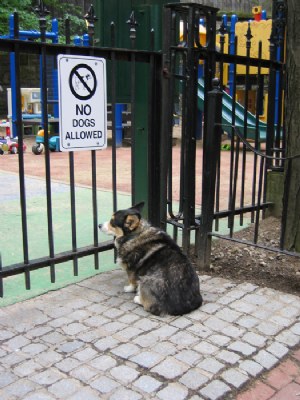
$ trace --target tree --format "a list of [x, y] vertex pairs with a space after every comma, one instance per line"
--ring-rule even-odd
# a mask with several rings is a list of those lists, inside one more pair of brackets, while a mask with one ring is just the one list
[[[35, 14], [34, 9], [38, 4], [38, 0], [1, 0], [0, 9], [0, 35], [7, 35], [9, 30], [8, 20], [10, 15], [15, 11], [17, 11], [19, 15], [19, 21], [20, 29], [25, 30], [39, 30], [39, 23], [38, 16]], [[64, 40], [64, 21], [67, 16], [70, 19], [71, 35], [81, 35], [86, 32], [86, 26], [83, 17], [85, 12], [82, 5], [75, 6], [74, 1], [44, 0], [44, 4], [50, 12], [50, 13], [46, 20], [50, 21], [50, 19], [56, 18], [60, 21], [59, 28], [59, 32], [62, 43]], [[50, 22], [49, 24], [49, 30], [50, 28]]]
[[[286, 114], [285, 118], [287, 138], [287, 156], [291, 157], [300, 154], [300, 60], [300, 32], [299, 28], [300, 18], [300, 4], [299, 0], [287, 0], [287, 60], [286, 64], [287, 78], [287, 84], [285, 110]], [[285, 189], [284, 207], [286, 210], [286, 225], [284, 239], [284, 247], [289, 250], [295, 250], [300, 253], [300, 158], [297, 158], [285, 164]]]

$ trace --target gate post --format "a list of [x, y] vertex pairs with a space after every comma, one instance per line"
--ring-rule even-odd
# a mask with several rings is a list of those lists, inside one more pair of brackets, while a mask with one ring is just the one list
[[211, 248], [211, 234], [213, 225], [214, 215], [215, 189], [217, 165], [220, 151], [222, 129], [221, 125], [222, 121], [222, 92], [219, 87], [219, 79], [213, 79], [212, 83], [213, 89], [207, 93], [207, 107], [208, 111], [207, 118], [207, 128], [203, 143], [203, 169], [202, 192], [202, 203], [201, 220], [196, 239], [196, 252], [198, 259], [198, 266], [202, 269], [208, 268], [210, 264]]

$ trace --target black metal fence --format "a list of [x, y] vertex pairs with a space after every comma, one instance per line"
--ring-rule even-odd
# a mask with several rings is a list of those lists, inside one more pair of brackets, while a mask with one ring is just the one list
[[[159, 224], [159, 216], [153, 212], [157, 199], [157, 192], [154, 187], [158, 179], [158, 171], [155, 158], [150, 158], [150, 154], [159, 154], [159, 149], [161, 97], [161, 54], [153, 51], [141, 51], [135, 50], [135, 21], [132, 15], [130, 27], [130, 35], [132, 43], [132, 49], [120, 49], [114, 47], [115, 25], [111, 23], [111, 48], [99, 48], [93, 47], [93, 38], [95, 17], [92, 6], [85, 17], [88, 23], [89, 46], [78, 46], [70, 45], [69, 26], [67, 22], [66, 27], [66, 45], [48, 43], [46, 35], [46, 18], [47, 10], [40, 1], [40, 8], [35, 9], [39, 15], [40, 27], [40, 37], [35, 41], [19, 38], [19, 27], [18, 14], [14, 13], [14, 38], [0, 38], [0, 51], [4, 54], [14, 54], [13, 72], [16, 107], [16, 116], [12, 122], [18, 138], [19, 191], [22, 237], [22, 244], [23, 260], [15, 264], [3, 266], [0, 257], [0, 296], [3, 296], [3, 278], [14, 275], [24, 273], [26, 289], [31, 289], [31, 272], [40, 268], [49, 267], [51, 282], [56, 282], [56, 265], [72, 260], [74, 275], [78, 276], [78, 259], [90, 255], [94, 255], [94, 268], [99, 270], [99, 254], [113, 248], [113, 240], [99, 243], [98, 225], [99, 203], [97, 199], [97, 165], [96, 150], [90, 150], [92, 190], [92, 225], [90, 229], [93, 233], [93, 242], [89, 246], [79, 247], [77, 239], [78, 235], [75, 185], [76, 177], [74, 165], [74, 153], [69, 151], [69, 181], [71, 216], [71, 238], [72, 248], [62, 253], [58, 253], [55, 248], [53, 221], [52, 187], [53, 181], [51, 174], [51, 153], [49, 147], [49, 128], [51, 122], [48, 118], [49, 108], [53, 106], [53, 100], [48, 97], [51, 92], [47, 70], [50, 65], [55, 65], [57, 54], [67, 54], [101, 57], [107, 61], [107, 70], [109, 78], [108, 93], [111, 109], [112, 151], [112, 210], [116, 210], [118, 206], [116, 156], [116, 121], [115, 114], [117, 99], [117, 83], [119, 78], [130, 82], [129, 102], [131, 106], [131, 186], [132, 202], [138, 201], [143, 194], [139, 192], [139, 184], [136, 169], [138, 147], [137, 149], [136, 105], [140, 100], [136, 83], [138, 70], [142, 68], [145, 80], [138, 86], [144, 90], [142, 103], [146, 105], [142, 111], [144, 117], [143, 128], [147, 135], [147, 142], [142, 157], [147, 160], [147, 170], [140, 168], [138, 173], [148, 177], [146, 190], [148, 214], [155, 224]], [[28, 220], [27, 197], [25, 179], [25, 164], [23, 148], [24, 141], [21, 96], [21, 58], [24, 54], [31, 56], [37, 55], [37, 71], [40, 71], [41, 81], [42, 126], [44, 130], [44, 149], [45, 171], [48, 254], [41, 258], [35, 259], [30, 258], [30, 252], [31, 244], [28, 235]], [[117, 72], [119, 64], [126, 65], [122, 77], [118, 76]], [[156, 115], [156, 120], [151, 119], [151, 115]]]

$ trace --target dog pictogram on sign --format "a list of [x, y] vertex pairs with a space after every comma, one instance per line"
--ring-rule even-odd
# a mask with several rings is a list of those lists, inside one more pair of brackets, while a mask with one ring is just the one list
[[60, 151], [90, 150], [103, 149], [107, 147], [107, 119], [106, 76], [106, 60], [102, 58], [70, 55], [58, 55], [58, 71], [59, 95]]
[[70, 74], [69, 81], [70, 89], [75, 97], [81, 100], [87, 100], [91, 98], [95, 94], [97, 86], [97, 81], [96, 76], [93, 70], [89, 65], [85, 64], [80, 64], [75, 66], [72, 70]]

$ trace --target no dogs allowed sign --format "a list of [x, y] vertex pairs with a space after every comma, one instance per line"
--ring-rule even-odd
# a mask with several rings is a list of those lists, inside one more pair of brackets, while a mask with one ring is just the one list
[[107, 104], [106, 81], [106, 60], [101, 58], [69, 55], [58, 55], [58, 76], [59, 98], [60, 147], [60, 151], [66, 151], [89, 150], [103, 149], [107, 147]]

